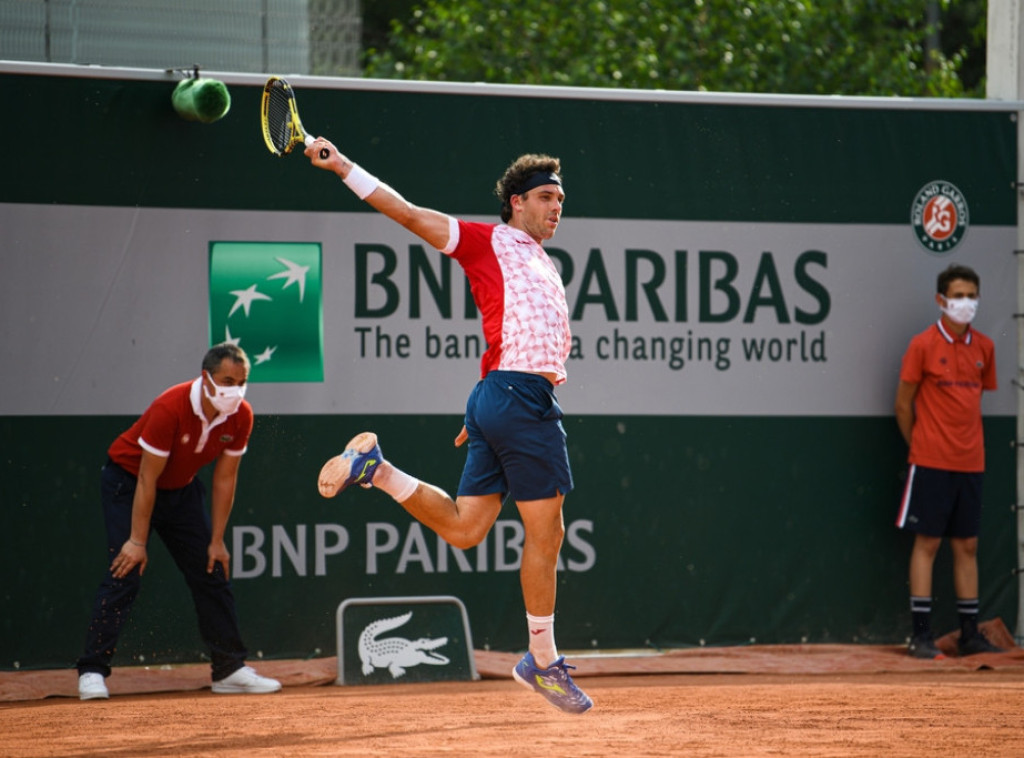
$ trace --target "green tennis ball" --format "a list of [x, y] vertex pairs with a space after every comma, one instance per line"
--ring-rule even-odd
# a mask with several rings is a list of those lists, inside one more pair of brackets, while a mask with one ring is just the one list
[[214, 79], [186, 79], [178, 83], [172, 95], [172, 104], [180, 116], [187, 120], [211, 123], [223, 117], [230, 108], [230, 96], [224, 83]]
[[230, 96], [226, 85], [221, 81], [209, 79], [200, 81], [193, 89], [197, 113], [201, 122], [208, 123], [215, 121], [226, 115], [230, 108]]

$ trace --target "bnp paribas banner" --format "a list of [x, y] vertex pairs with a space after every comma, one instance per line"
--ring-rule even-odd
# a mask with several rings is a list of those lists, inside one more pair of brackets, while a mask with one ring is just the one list
[[[413, 201], [471, 220], [498, 221], [493, 183], [515, 155], [533, 150], [561, 156], [567, 198], [562, 225], [547, 247], [566, 283], [574, 336], [563, 402], [573, 413], [665, 415], [857, 415], [890, 413], [897, 362], [910, 336], [939, 314], [933, 301], [936, 274], [954, 260], [977, 268], [983, 282], [978, 327], [992, 335], [1006, 366], [1014, 365], [1016, 278], [1015, 114], [1009, 106], [984, 102], [784, 99], [539, 88], [403, 85], [300, 78], [304, 120]], [[232, 113], [216, 125], [185, 124], [166, 109], [164, 83], [91, 79], [92, 96], [112, 104], [94, 112], [76, 79], [8, 76], [4, 83], [48, 92], [55, 101], [82, 103], [80, 133], [99, 137], [129, 114], [154, 113], [146, 131], [118, 127], [121, 143], [53, 158], [72, 173], [60, 183], [18, 161], [0, 192], [5, 274], [0, 284], [7, 350], [27, 361], [0, 361], [0, 414], [135, 412], [151, 399], [154, 388], [180, 378], [201, 343], [235, 340], [254, 359], [252, 399], [262, 413], [459, 413], [485, 347], [463, 274], [453, 262], [357, 200], [333, 175], [313, 169], [299, 153], [276, 159], [264, 150], [250, 114], [258, 112], [259, 80], [236, 75]], [[108, 370], [130, 342], [165, 341], [128, 381]], [[1012, 391], [988, 398], [988, 412], [1015, 413]], [[57, 349], [33, 349], [42, 331]], [[124, 156], [147, 156], [143, 169]]]
[[[950, 261], [971, 261], [983, 277], [983, 317], [979, 319], [1010, 355], [1015, 262], [1012, 256], [991, 256], [987, 251], [1012, 249], [1014, 229], [969, 228], [967, 201], [947, 213], [963, 237], [940, 254], [931, 248], [933, 237], [914, 226], [916, 196], [907, 198], [904, 226], [833, 224], [773, 224], [643, 221], [567, 217], [548, 250], [561, 269], [568, 293], [574, 333], [566, 392], [570, 406], [583, 413], [829, 415], [887, 413], [892, 404], [893, 381], [873, 380], [874, 369], [891, 373], [904, 345], [893, 333], [924, 325], [939, 312], [934, 303], [935, 273]], [[458, 412], [485, 348], [475, 310], [459, 266], [371, 213], [322, 220], [319, 241], [326, 251], [327, 376], [361, 390], [346, 394], [329, 380], [318, 392], [340, 412]], [[259, 358], [253, 381], [276, 381], [275, 363], [306, 358], [314, 378], [319, 356], [305, 347], [318, 344], [321, 322], [313, 317], [287, 322], [286, 334], [278, 335], [290, 297], [276, 283], [290, 259], [276, 254], [282, 243], [231, 245], [219, 242], [211, 245], [211, 272], [223, 264], [241, 272], [247, 260], [254, 284], [224, 292], [219, 277], [211, 277], [213, 338], [248, 335], [243, 343]], [[293, 411], [286, 389], [266, 398], [276, 411]], [[318, 299], [312, 277], [306, 284], [312, 312]], [[948, 182], [934, 182], [936, 187], [956, 192]]]
[[[54, 382], [15, 382], [16, 363], [5, 363], [9, 389], [1, 401], [8, 413], [105, 413], [137, 408], [155, 388], [183, 374], [156, 361], [125, 387], [107, 370], [126, 333], [172, 314], [182, 333], [194, 333], [191, 361], [201, 343], [231, 340], [245, 348], [253, 361], [251, 398], [263, 413], [458, 413], [477, 374], [485, 344], [465, 279], [458, 265], [373, 212], [258, 214], [236, 211], [94, 208], [0, 205], [3, 227], [12, 234], [14, 275], [4, 279], [6, 309], [24, 298], [24, 313], [52, 324], [54, 338], [75, 346], [76, 362], [50, 368]], [[566, 217], [547, 249], [564, 276], [574, 337], [563, 400], [575, 413], [687, 415], [870, 415], [890, 412], [898, 361], [909, 337], [939, 315], [934, 299], [936, 274], [952, 261], [970, 264], [982, 275], [981, 303], [976, 325], [996, 339], [997, 353], [1013, 366], [1016, 271], [1014, 227], [971, 223], [971, 195], [945, 179], [931, 181], [903, 199], [903, 224], [707, 222], [573, 217], [572, 180], [566, 177]], [[74, 298], [35, 299], [18, 285], [45, 272], [44, 290], [74, 292]], [[992, 412], [1014, 413], [1014, 395], [1007, 391], [986, 400]], [[72, 255], [65, 244], [50, 246], [54, 222], [79, 243]], [[920, 207], [927, 193], [950, 200], [926, 220]], [[31, 332], [11, 331], [13, 346], [32, 340]], [[60, 376], [74, 370], [74, 382]]]

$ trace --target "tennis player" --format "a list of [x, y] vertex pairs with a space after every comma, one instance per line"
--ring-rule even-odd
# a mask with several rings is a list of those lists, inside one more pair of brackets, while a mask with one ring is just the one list
[[501, 203], [501, 224], [471, 223], [415, 205], [344, 156], [328, 141], [320, 137], [304, 150], [314, 166], [336, 173], [359, 198], [459, 263], [467, 275], [488, 346], [482, 360], [481, 377], [468, 398], [464, 426], [456, 438], [456, 447], [468, 440], [468, 454], [456, 497], [399, 469], [383, 458], [375, 433], [363, 432], [349, 441], [344, 452], [326, 462], [319, 476], [319, 491], [329, 498], [353, 484], [376, 487], [395, 498], [409, 513], [459, 550], [480, 544], [496, 520], [507, 494], [516, 502], [525, 533], [520, 574], [530, 649], [512, 672], [515, 679], [563, 711], [582, 714], [593, 706], [592, 700], [572, 681], [565, 658], [557, 653], [554, 631], [557, 561], [564, 534], [563, 501], [573, 486], [560, 407], [553, 389], [566, 381], [565, 363], [572, 348], [568, 309], [561, 277], [541, 245], [556, 233], [564, 201], [559, 159], [544, 155], [524, 154], [509, 166], [495, 188]]

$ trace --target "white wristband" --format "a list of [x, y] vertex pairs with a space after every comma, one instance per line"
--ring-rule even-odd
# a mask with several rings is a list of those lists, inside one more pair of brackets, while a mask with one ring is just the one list
[[380, 183], [378, 179], [367, 172], [357, 164], [353, 163], [349, 172], [343, 181], [361, 200], [364, 200], [377, 189]]

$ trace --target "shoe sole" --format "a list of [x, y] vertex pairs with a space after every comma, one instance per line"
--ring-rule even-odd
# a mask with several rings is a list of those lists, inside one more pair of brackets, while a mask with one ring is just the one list
[[89, 700], [102, 699], [109, 699], [109, 693], [97, 693], [91, 694], [80, 693], [80, 700], [85, 701]]
[[[332, 498], [344, 488], [340, 485], [348, 479], [351, 472], [351, 458], [344, 457], [344, 453], [328, 460], [321, 469], [318, 479], [318, 488], [321, 495], [325, 498]], [[361, 454], [369, 453], [377, 444], [377, 437], [375, 433], [369, 432], [364, 432], [357, 435], [346, 444], [345, 451], [354, 450]]]
[[908, 652], [909, 656], [915, 659], [922, 660], [942, 660], [946, 658], [945, 654], [941, 650], [937, 650], [933, 653], [929, 651], [925, 651], [909, 649]]
[[277, 687], [272, 689], [267, 689], [223, 688], [215, 688], [211, 687], [211, 691], [215, 694], [271, 694], [280, 691], [281, 687]]

